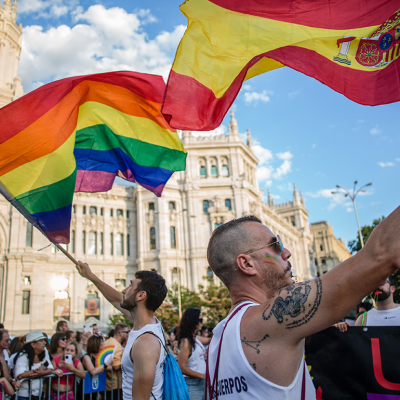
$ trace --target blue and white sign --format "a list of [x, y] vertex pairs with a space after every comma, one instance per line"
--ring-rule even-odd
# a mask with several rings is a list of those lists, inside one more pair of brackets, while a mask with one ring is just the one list
[[86, 372], [86, 376], [84, 382], [84, 392], [85, 394], [97, 392], [106, 390], [106, 372], [92, 376], [89, 372]]

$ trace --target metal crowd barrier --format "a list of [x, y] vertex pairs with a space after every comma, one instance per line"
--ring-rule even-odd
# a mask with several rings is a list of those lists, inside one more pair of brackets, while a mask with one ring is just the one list
[[[21, 384], [27, 381], [35, 381], [40, 380], [39, 387], [39, 400], [59, 400], [61, 395], [65, 395], [64, 400], [69, 400], [69, 396], [70, 392], [73, 392], [75, 400], [122, 400], [122, 391], [120, 387], [121, 370], [113, 371], [112, 369], [111, 374], [111, 390], [108, 396], [106, 388], [103, 390], [96, 390], [96, 382], [93, 378], [99, 377], [99, 375], [106, 374], [106, 372], [92, 376], [85, 370], [86, 376], [91, 376], [92, 388], [91, 393], [85, 392], [85, 384], [86, 378], [82, 379], [76, 376], [75, 376], [73, 389], [69, 390], [69, 376], [74, 375], [74, 372], [63, 373], [62, 377], [59, 376], [55, 374], [48, 375], [38, 378], [24, 378], [20, 380]], [[60, 379], [66, 376], [66, 392], [60, 393]], [[57, 379], [57, 395], [53, 396], [51, 384], [54, 379]], [[117, 373], [117, 396], [114, 395], [114, 373]], [[6, 399], [4, 386], [0, 385], [1, 389], [2, 399]], [[16, 389], [12, 399], [18, 400], [19, 396], [18, 389]], [[32, 395], [32, 390], [29, 390], [29, 400], [33, 400], [37, 398], [37, 396]], [[78, 394], [78, 386], [82, 380], [81, 390]], [[45, 388], [46, 378], [48, 381], [46, 391], [42, 390]], [[99, 396], [104, 393], [104, 398]], [[92, 397], [93, 393], [97, 396]]]

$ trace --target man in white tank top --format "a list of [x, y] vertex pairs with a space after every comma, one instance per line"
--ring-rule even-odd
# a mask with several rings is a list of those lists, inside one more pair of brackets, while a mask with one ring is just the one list
[[[163, 395], [163, 379], [165, 352], [158, 338], [164, 343], [163, 331], [160, 323], [154, 315], [155, 310], [159, 308], [166, 296], [167, 292], [164, 278], [153, 271], [138, 271], [128, 287], [123, 291], [123, 295], [94, 275], [87, 264], [79, 262], [77, 269], [81, 276], [92, 282], [112, 305], [120, 311], [133, 323], [134, 327], [130, 333], [122, 358], [121, 364], [123, 383], [122, 381], [123, 400], [161, 400]], [[143, 332], [153, 332], [157, 337]]]
[[393, 297], [395, 290], [395, 283], [393, 277], [389, 276], [378, 288], [371, 293], [372, 298], [374, 299], [374, 308], [359, 316], [356, 321], [355, 326], [400, 326], [400, 305], [395, 303]]
[[[208, 364], [212, 398], [231, 399], [315, 400], [315, 391], [304, 361], [304, 347], [305, 337], [329, 327], [342, 318], [370, 292], [400, 267], [400, 208], [398, 208], [376, 228], [362, 250], [321, 277], [308, 281], [295, 284], [291, 277], [290, 251], [284, 247], [279, 236], [274, 234], [254, 216], [243, 217], [224, 224], [215, 229], [209, 242], [207, 253], [209, 265], [227, 287], [231, 295], [232, 308], [228, 317], [217, 325], [209, 347]], [[306, 270], [308, 266], [300, 264], [300, 273]], [[295, 260], [299, 263], [307, 261]]]

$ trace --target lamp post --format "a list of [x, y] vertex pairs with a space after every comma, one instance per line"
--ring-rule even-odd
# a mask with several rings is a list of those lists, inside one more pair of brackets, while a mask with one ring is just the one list
[[356, 217], [358, 227], [359, 235], [361, 246], [363, 249], [364, 245], [364, 244], [357, 212], [356, 204], [355, 200], [358, 193], [362, 192], [366, 192], [365, 187], [370, 186], [373, 184], [371, 182], [366, 184], [362, 186], [356, 191], [356, 186], [358, 182], [359, 181], [355, 180], [353, 188], [352, 193], [351, 193], [345, 188], [339, 185], [335, 185], [338, 189], [342, 189], [344, 191], [337, 191], [339, 192], [333, 191], [331, 192], [332, 194], [343, 193], [344, 197], [348, 197], [352, 200]]

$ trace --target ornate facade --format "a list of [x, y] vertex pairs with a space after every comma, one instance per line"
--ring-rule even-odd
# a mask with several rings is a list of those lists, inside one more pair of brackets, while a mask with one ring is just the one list
[[17, 76], [18, 65], [21, 51], [22, 35], [22, 24], [16, 25], [17, 4], [17, 0], [11, 3], [11, 0], [4, 0], [4, 7], [0, 6], [0, 108], [23, 95], [23, 90], [21, 82], [21, 78]]

